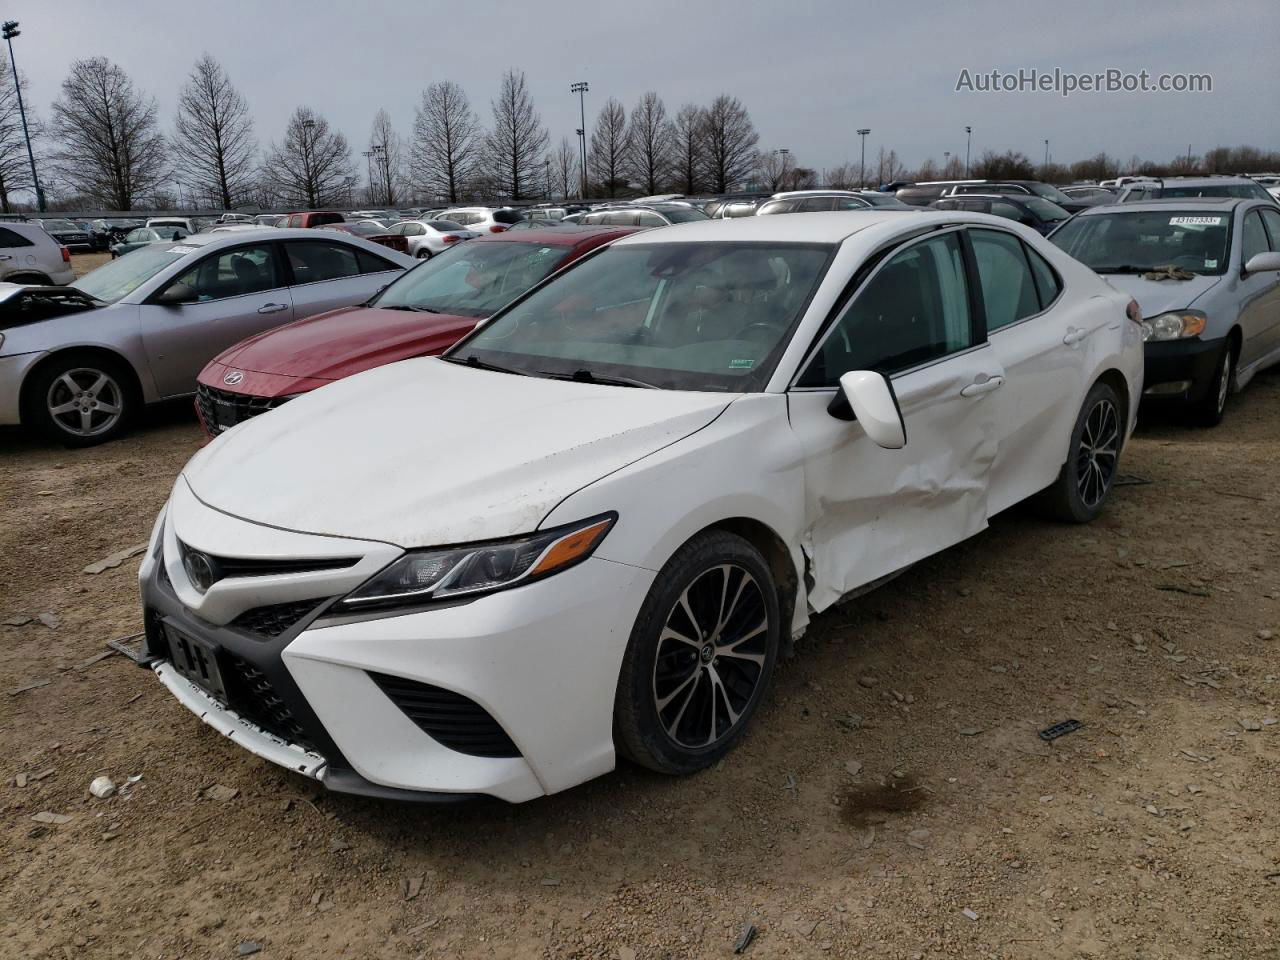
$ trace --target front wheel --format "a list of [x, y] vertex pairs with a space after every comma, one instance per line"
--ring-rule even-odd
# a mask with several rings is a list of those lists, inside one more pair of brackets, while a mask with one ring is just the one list
[[416, 259], [423, 260], [427, 260], [431, 258], [432, 254], [427, 248], [419, 248], [415, 255]]
[[125, 430], [139, 403], [129, 372], [120, 362], [90, 354], [68, 353], [50, 362], [32, 377], [24, 391], [23, 420], [49, 439], [69, 447], [86, 447], [114, 440]]
[[1234, 341], [1228, 337], [1216, 367], [1214, 378], [1202, 398], [1193, 408], [1194, 419], [1202, 426], [1213, 427], [1222, 422], [1227, 401], [1235, 375], [1236, 352]]
[[706, 767], [723, 757], [744, 732], [767, 689], [776, 659], [782, 627], [776, 586], [764, 558], [748, 541], [726, 531], [712, 531], [696, 536], [677, 551], [658, 574], [633, 628], [620, 674], [615, 704], [615, 733], [618, 747], [632, 760], [657, 772], [686, 775]]
[[1043, 494], [1043, 505], [1052, 517], [1066, 522], [1083, 523], [1091, 521], [1101, 512], [1109, 496], [1117, 473], [1124, 428], [1121, 404], [1114, 389], [1105, 383], [1098, 382], [1088, 393], [1072, 432], [1068, 456], [1056, 480]]

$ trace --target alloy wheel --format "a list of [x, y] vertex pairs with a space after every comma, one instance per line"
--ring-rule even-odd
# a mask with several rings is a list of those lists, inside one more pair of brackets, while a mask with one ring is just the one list
[[730, 735], [758, 692], [765, 667], [770, 629], [769, 614], [760, 584], [748, 570], [738, 564], [721, 564], [705, 570], [686, 587], [668, 614], [658, 641], [652, 679], [652, 696], [660, 724], [672, 741], [685, 748], [707, 748]]
[[122, 388], [116, 380], [104, 371], [90, 368], [75, 368], [66, 371], [51, 382], [46, 397], [47, 412], [59, 428], [76, 437], [93, 437], [109, 431], [117, 425], [123, 414], [125, 402]]
[[1118, 466], [1119, 430], [1120, 419], [1116, 406], [1108, 399], [1101, 399], [1094, 405], [1087, 415], [1081, 435], [1077, 458], [1077, 488], [1081, 499], [1086, 507], [1093, 508], [1105, 498], [1113, 480]]
[[1225, 408], [1226, 401], [1229, 393], [1232, 368], [1233, 355], [1229, 344], [1224, 353], [1224, 357], [1220, 371], [1216, 402], [1216, 410], [1220, 415]]

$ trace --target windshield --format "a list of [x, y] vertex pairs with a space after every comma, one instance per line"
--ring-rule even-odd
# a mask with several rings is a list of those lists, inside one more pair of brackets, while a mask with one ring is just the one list
[[1056, 203], [1067, 202], [1071, 202], [1071, 198], [1061, 190], [1049, 184], [1036, 182], [1024, 184], [1035, 195]]
[[705, 213], [694, 208], [678, 207], [654, 207], [654, 209], [661, 213], [672, 223], [679, 223], [706, 220], [710, 219]]
[[343, 224], [340, 232], [346, 232], [357, 235], [362, 236], [380, 235], [386, 233], [386, 228], [380, 225], [369, 223], [356, 222]]
[[524, 293], [556, 269], [566, 258], [569, 248], [530, 242], [501, 241], [480, 243], [472, 242], [457, 245], [421, 264], [397, 279], [370, 305], [381, 308], [411, 308], [466, 317], [484, 318], [493, 315], [498, 309]]
[[102, 301], [115, 302], [123, 298], [171, 264], [175, 263], [192, 250], [191, 246], [184, 248], [157, 244], [140, 247], [126, 256], [113, 260], [77, 279], [74, 284], [77, 289]]
[[1226, 269], [1230, 214], [1208, 214], [1191, 210], [1161, 210], [1152, 212], [1119, 212], [1077, 217], [1054, 232], [1050, 239], [1068, 254], [1100, 273], [1124, 273], [1143, 272], [1157, 267], [1174, 266], [1199, 274], [1222, 274]]
[[745, 392], [763, 387], [827, 267], [832, 250], [827, 245], [704, 242], [698, 243], [641, 244], [610, 248], [585, 260], [484, 327], [449, 353], [460, 361], [486, 363], [528, 374], [588, 380], [612, 378], [671, 389]]
[[41, 221], [41, 225], [46, 231], [53, 230], [66, 231], [80, 229], [77, 225], [71, 221], [64, 219], [49, 219]]
[[456, 222], [445, 220], [433, 220], [431, 221], [425, 221], [426, 225], [438, 231], [453, 232], [466, 230], [466, 228]]
[[1036, 197], [1024, 200], [1025, 205], [1043, 221], [1060, 221], [1069, 219], [1070, 214], [1055, 203]]

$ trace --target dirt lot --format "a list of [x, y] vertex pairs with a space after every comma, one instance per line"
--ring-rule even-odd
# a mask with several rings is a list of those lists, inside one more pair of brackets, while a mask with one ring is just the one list
[[[1236, 398], [1221, 429], [1191, 431], [1166, 418], [1149, 419], [1128, 452], [1123, 469], [1152, 483], [1120, 487], [1101, 521], [1080, 529], [1047, 524], [1020, 510], [997, 519], [990, 530], [862, 599], [819, 617], [794, 658], [783, 665], [753, 733], [717, 770], [679, 781], [628, 768], [562, 795], [513, 808], [495, 804], [448, 811], [332, 796], [235, 748], [181, 708], [151, 676], [117, 655], [93, 662], [107, 640], [139, 629], [134, 560], [93, 576], [83, 566], [144, 539], [177, 471], [199, 442], [186, 404], [156, 410], [137, 434], [83, 453], [44, 447], [16, 433], [0, 433], [0, 618], [53, 614], [49, 625], [0, 626], [0, 957], [236, 957], [260, 945], [263, 958], [402, 957], [728, 957], [745, 922], [759, 929], [747, 957], [1259, 958], [1280, 956], [1280, 639], [1280, 493], [1280, 376], [1270, 375]], [[142, 777], [125, 795], [94, 800], [86, 788], [95, 776]], [[1085, 727], [1047, 746], [1035, 731], [1070, 717]], [[32, 821], [42, 811], [70, 817], [64, 824]]]

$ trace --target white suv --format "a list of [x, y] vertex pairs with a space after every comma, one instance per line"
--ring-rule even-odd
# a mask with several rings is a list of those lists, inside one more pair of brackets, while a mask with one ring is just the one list
[[36, 223], [4, 222], [0, 224], [0, 281], [20, 284], [59, 285], [70, 284], [74, 278], [69, 251], [58, 243]]
[[453, 208], [444, 211], [435, 219], [451, 221], [477, 233], [502, 233], [513, 224], [522, 219], [521, 213], [507, 208], [498, 209], [479, 207]]

